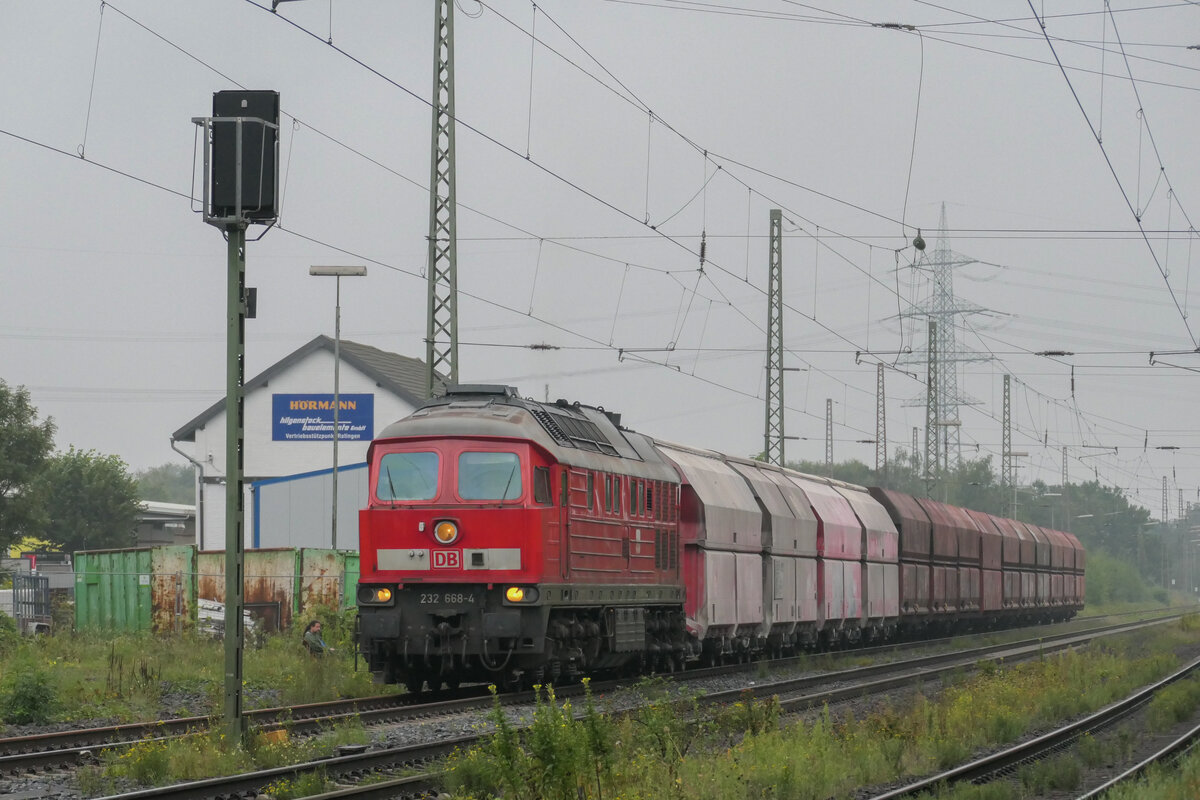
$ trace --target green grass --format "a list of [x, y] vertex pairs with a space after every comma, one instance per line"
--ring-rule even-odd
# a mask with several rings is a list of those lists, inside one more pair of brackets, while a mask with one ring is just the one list
[[[456, 798], [592, 798], [654, 800], [749, 798], [839, 798], [852, 796], [859, 787], [910, 780], [962, 763], [982, 750], [1005, 745], [1028, 732], [1097, 709], [1174, 670], [1178, 661], [1170, 652], [1177, 643], [1200, 639], [1196, 626], [1174, 625], [1149, 632], [1107, 639], [1081, 651], [1041, 658], [1015, 666], [989, 667], [972, 676], [958, 675], [935, 697], [921, 695], [899, 707], [883, 703], [866, 716], [835, 715], [827, 710], [807, 722], [780, 725], [777, 704], [746, 698], [714, 713], [700, 714], [695, 700], [681, 699], [651, 685], [642, 686], [649, 703], [633, 714], [611, 718], [597, 715], [591, 697], [581, 720], [551, 695], [540, 700], [529, 733], [521, 737], [497, 710], [495, 735], [449, 760], [446, 790]], [[1022, 787], [966, 787], [946, 796], [979, 800], [1000, 800], [1077, 784], [1085, 761], [1103, 759], [1111, 748], [1128, 751], [1128, 745], [1084, 743], [1078, 754], [1028, 768], [1020, 776]], [[1164, 702], [1165, 714], [1174, 714], [1180, 701]]]
[[[349, 744], [367, 744], [369, 738], [361, 723], [356, 720], [338, 725], [313, 737], [293, 738], [286, 735], [277, 739], [252, 732], [244, 743], [230, 742], [223, 732], [213, 729], [187, 737], [163, 740], [145, 740], [127, 748], [105, 750], [101, 752], [101, 766], [86, 770], [80, 778], [81, 790], [111, 789], [123, 782], [149, 787], [295, 764], [333, 756], [339, 746]], [[280, 783], [272, 794], [276, 797], [298, 797], [324, 790], [326, 784], [324, 776], [315, 774]]]
[[[21, 638], [0, 651], [0, 724], [106, 721], [128, 722], [156, 719], [165, 703], [176, 709], [180, 716], [206, 716], [218, 713], [224, 692], [224, 642], [193, 635], [107, 634], [84, 632]], [[329, 639], [337, 650], [325, 658], [312, 658], [301, 645], [299, 631], [270, 635], [244, 650], [243, 675], [244, 708], [287, 706], [326, 700], [374, 695], [398, 690], [373, 684], [366, 670], [355, 671], [348, 625], [331, 619]], [[181, 707], [179, 698], [189, 698]]]
[[1200, 795], [1200, 752], [1186, 758], [1179, 764], [1152, 768], [1144, 778], [1130, 784], [1120, 786], [1106, 793], [1102, 800], [1192, 800]]

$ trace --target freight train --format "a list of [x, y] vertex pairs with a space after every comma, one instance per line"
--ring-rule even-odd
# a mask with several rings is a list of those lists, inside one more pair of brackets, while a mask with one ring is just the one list
[[601, 672], [673, 671], [693, 664], [1002, 626], [1066, 620], [1083, 607], [1085, 552], [1076, 537], [1065, 533], [882, 488], [864, 488], [755, 461], [661, 441], [622, 427], [619, 414], [567, 401], [544, 403], [520, 397], [513, 387], [461, 384], [380, 432], [368, 451], [369, 501], [360, 514], [357, 646], [377, 681], [405, 684], [411, 692], [484, 680], [506, 688]]

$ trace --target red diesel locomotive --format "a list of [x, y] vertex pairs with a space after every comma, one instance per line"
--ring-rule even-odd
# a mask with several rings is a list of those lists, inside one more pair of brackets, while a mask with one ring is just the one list
[[602, 671], [674, 670], [694, 662], [884, 639], [902, 633], [1066, 619], [1083, 606], [1083, 549], [1073, 536], [882, 489], [869, 490], [768, 465], [655, 440], [621, 427], [619, 414], [560, 400], [552, 405], [522, 398], [509, 386], [456, 386], [379, 434], [368, 452], [370, 499], [360, 515], [359, 649], [378, 680], [404, 683], [411, 691], [480, 680], [507, 687]]

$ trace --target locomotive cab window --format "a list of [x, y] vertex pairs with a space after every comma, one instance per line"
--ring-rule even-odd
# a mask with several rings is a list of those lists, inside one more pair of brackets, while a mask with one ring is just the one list
[[517, 500], [524, 494], [519, 457], [514, 453], [494, 452], [462, 452], [458, 460], [458, 495], [465, 500]]
[[534, 483], [533, 487], [534, 493], [534, 502], [540, 505], [552, 505], [552, 497], [549, 467], [540, 466], [534, 468]]
[[378, 499], [385, 502], [431, 500], [436, 496], [438, 483], [439, 455], [434, 452], [400, 452], [383, 454], [379, 464], [377, 484], [375, 493]]

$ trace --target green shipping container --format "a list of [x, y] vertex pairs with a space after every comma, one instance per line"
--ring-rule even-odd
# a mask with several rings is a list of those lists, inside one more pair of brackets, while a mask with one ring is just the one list
[[167, 632], [180, 629], [195, 619], [194, 548], [186, 546], [78, 552], [74, 554], [76, 628], [124, 632]]

